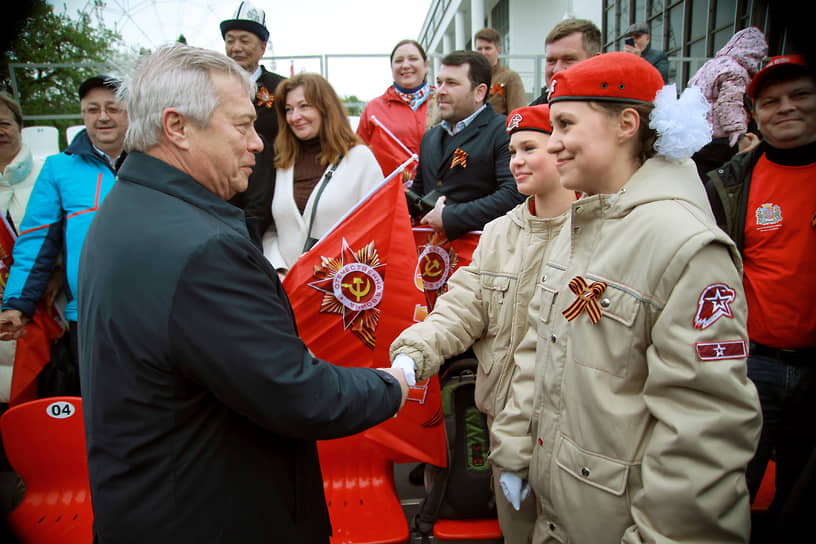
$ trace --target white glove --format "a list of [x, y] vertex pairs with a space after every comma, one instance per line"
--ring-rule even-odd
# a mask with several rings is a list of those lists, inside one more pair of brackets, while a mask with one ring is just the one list
[[416, 364], [412, 358], [402, 353], [397, 355], [392, 363], [392, 368], [396, 367], [402, 370], [405, 375], [406, 381], [409, 387], [412, 387], [416, 385]]
[[528, 482], [523, 482], [520, 477], [512, 473], [505, 472], [500, 475], [500, 485], [505, 496], [516, 511], [519, 511], [521, 503], [529, 494], [530, 488]]

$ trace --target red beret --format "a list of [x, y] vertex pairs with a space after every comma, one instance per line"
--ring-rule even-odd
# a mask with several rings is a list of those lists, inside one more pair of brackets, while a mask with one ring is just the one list
[[634, 54], [623, 52], [612, 52], [594, 56], [554, 75], [550, 85], [549, 104], [564, 100], [605, 101], [635, 103], [651, 103], [659, 90], [663, 88], [664, 84], [662, 77], [658, 70], [646, 60]]
[[786, 55], [784, 56], [778, 56], [771, 58], [763, 68], [754, 77], [748, 86], [747, 93], [750, 98], [754, 99], [763, 81], [772, 73], [780, 69], [780, 68], [793, 66], [806, 67], [807, 65], [804, 55]]
[[506, 125], [506, 129], [509, 135], [521, 130], [531, 130], [552, 134], [552, 126], [549, 118], [550, 112], [548, 103], [534, 106], [526, 106], [513, 110], [507, 119]]

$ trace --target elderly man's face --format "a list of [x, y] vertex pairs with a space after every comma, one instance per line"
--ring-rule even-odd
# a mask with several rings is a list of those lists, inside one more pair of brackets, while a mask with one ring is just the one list
[[789, 81], [770, 83], [758, 92], [755, 103], [755, 115], [760, 132], [769, 144], [779, 149], [790, 149], [816, 141], [816, 79], [806, 76]]
[[22, 141], [21, 136], [21, 128], [18, 124], [11, 110], [0, 102], [0, 158], [6, 157], [10, 160], [17, 155], [20, 149]]
[[91, 142], [98, 148], [106, 152], [117, 149], [121, 150], [128, 125], [128, 118], [124, 103], [118, 100], [113, 91], [103, 87], [90, 89], [80, 102], [83, 121]]
[[546, 49], [545, 72], [545, 78], [547, 86], [549, 86], [553, 76], [557, 73], [568, 68], [573, 65], [588, 58], [588, 54], [584, 48], [583, 39], [583, 35], [579, 30], [560, 39], [547, 44]]
[[255, 131], [254, 122], [256, 115], [255, 109], [242, 82], [236, 77], [214, 72], [210, 76], [220, 101], [211, 116], [206, 127], [197, 127], [194, 123], [190, 125], [190, 153], [189, 174], [204, 187], [225, 200], [229, 199], [235, 194], [246, 190], [249, 178], [255, 164], [255, 154], [263, 150], [263, 143]]
[[240, 30], [230, 30], [224, 35], [225, 43], [226, 55], [236, 61], [242, 68], [251, 73], [255, 71], [266, 49], [266, 42], [261, 41], [259, 37], [251, 32]]

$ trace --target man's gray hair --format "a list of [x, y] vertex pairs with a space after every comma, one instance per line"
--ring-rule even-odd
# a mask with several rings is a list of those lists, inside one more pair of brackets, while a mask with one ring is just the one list
[[173, 108], [200, 127], [207, 127], [213, 111], [218, 106], [219, 98], [211, 78], [211, 72], [217, 72], [239, 78], [246, 87], [250, 100], [254, 98], [255, 86], [249, 74], [233, 60], [220, 53], [179, 43], [160, 46], [156, 51], [141, 58], [119, 91], [120, 98], [126, 102], [129, 116], [129, 123], [124, 142], [124, 150], [145, 152], [159, 144], [163, 132], [162, 115], [167, 108]]

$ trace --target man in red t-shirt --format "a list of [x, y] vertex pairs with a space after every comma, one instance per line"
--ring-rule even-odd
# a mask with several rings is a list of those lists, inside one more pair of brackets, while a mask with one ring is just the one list
[[775, 498], [770, 510], [784, 532], [806, 523], [804, 516], [788, 517], [791, 512], [802, 513], [813, 507], [816, 427], [811, 420], [816, 411], [816, 269], [816, 79], [801, 55], [773, 57], [754, 78], [748, 88], [748, 95], [753, 101], [753, 110], [763, 141], [757, 148], [736, 156], [722, 167], [709, 173], [706, 187], [719, 225], [737, 242], [744, 261], [743, 281], [748, 310], [748, 329], [750, 344], [748, 375], [754, 382], [760, 395], [764, 424], [757, 452], [747, 469], [747, 482], [753, 498], [757, 493], [768, 461], [774, 453], [777, 465]]

